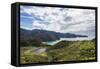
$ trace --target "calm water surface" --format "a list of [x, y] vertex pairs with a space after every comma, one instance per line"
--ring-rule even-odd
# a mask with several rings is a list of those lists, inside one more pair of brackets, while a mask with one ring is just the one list
[[44, 42], [42, 42], [47, 44], [50, 45], [54, 45], [59, 42], [64, 40], [65, 41], [77, 41], [88, 40], [92, 40], [94, 38], [84, 37], [78, 37], [76, 38], [60, 38], [60, 40], [52, 41]]

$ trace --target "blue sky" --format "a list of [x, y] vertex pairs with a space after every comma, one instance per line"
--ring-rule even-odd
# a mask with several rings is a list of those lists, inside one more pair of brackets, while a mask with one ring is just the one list
[[89, 9], [82, 9], [66, 8], [62, 8], [54, 7], [56, 8], [49, 7], [45, 7], [29, 6], [20, 6], [20, 15], [21, 13], [20, 18], [21, 28], [28, 29], [28, 30], [39, 29], [47, 30], [52, 31], [64, 33], [71, 33], [80, 34], [87, 35], [93, 37], [95, 37], [95, 10]]

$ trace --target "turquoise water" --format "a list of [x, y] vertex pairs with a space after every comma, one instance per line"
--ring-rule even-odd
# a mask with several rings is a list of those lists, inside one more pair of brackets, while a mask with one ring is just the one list
[[55, 45], [56, 43], [60, 43], [59, 42], [64, 40], [65, 41], [77, 41], [88, 40], [92, 40], [94, 38], [84, 37], [79, 37], [75, 38], [60, 38], [60, 40], [53, 41], [43, 42], [45, 44], [51, 45]]
[[45, 43], [49, 45], [54, 45], [62, 40], [57, 40], [55, 41], [49, 41]]

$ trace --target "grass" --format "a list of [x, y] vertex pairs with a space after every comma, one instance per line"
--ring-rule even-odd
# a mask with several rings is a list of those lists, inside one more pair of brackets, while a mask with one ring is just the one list
[[[73, 61], [88, 60], [94, 60], [95, 58], [95, 40], [89, 40], [91, 41], [86, 40], [88, 41], [62, 41], [53, 46], [49, 46], [45, 45], [42, 47], [43, 46], [39, 47], [30, 47], [32, 46], [28, 47], [20, 47], [20, 62], [21, 64], [32, 63], [47, 62], [53, 62], [68, 61]], [[46, 51], [39, 54], [34, 53], [33, 51], [37, 49], [38, 49], [41, 48], [47, 48], [47, 49]]]

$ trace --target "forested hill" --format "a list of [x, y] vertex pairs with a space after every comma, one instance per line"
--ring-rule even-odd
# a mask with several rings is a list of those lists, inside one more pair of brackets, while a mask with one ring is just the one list
[[61, 33], [52, 31], [42, 30], [36, 29], [32, 30], [28, 30], [24, 29], [21, 28], [20, 30], [20, 34], [21, 40], [29, 40], [35, 38], [39, 39], [43, 41], [53, 41], [57, 40], [61, 38], [70, 38], [83, 37], [88, 37], [86, 35], [82, 35], [70, 33]]

